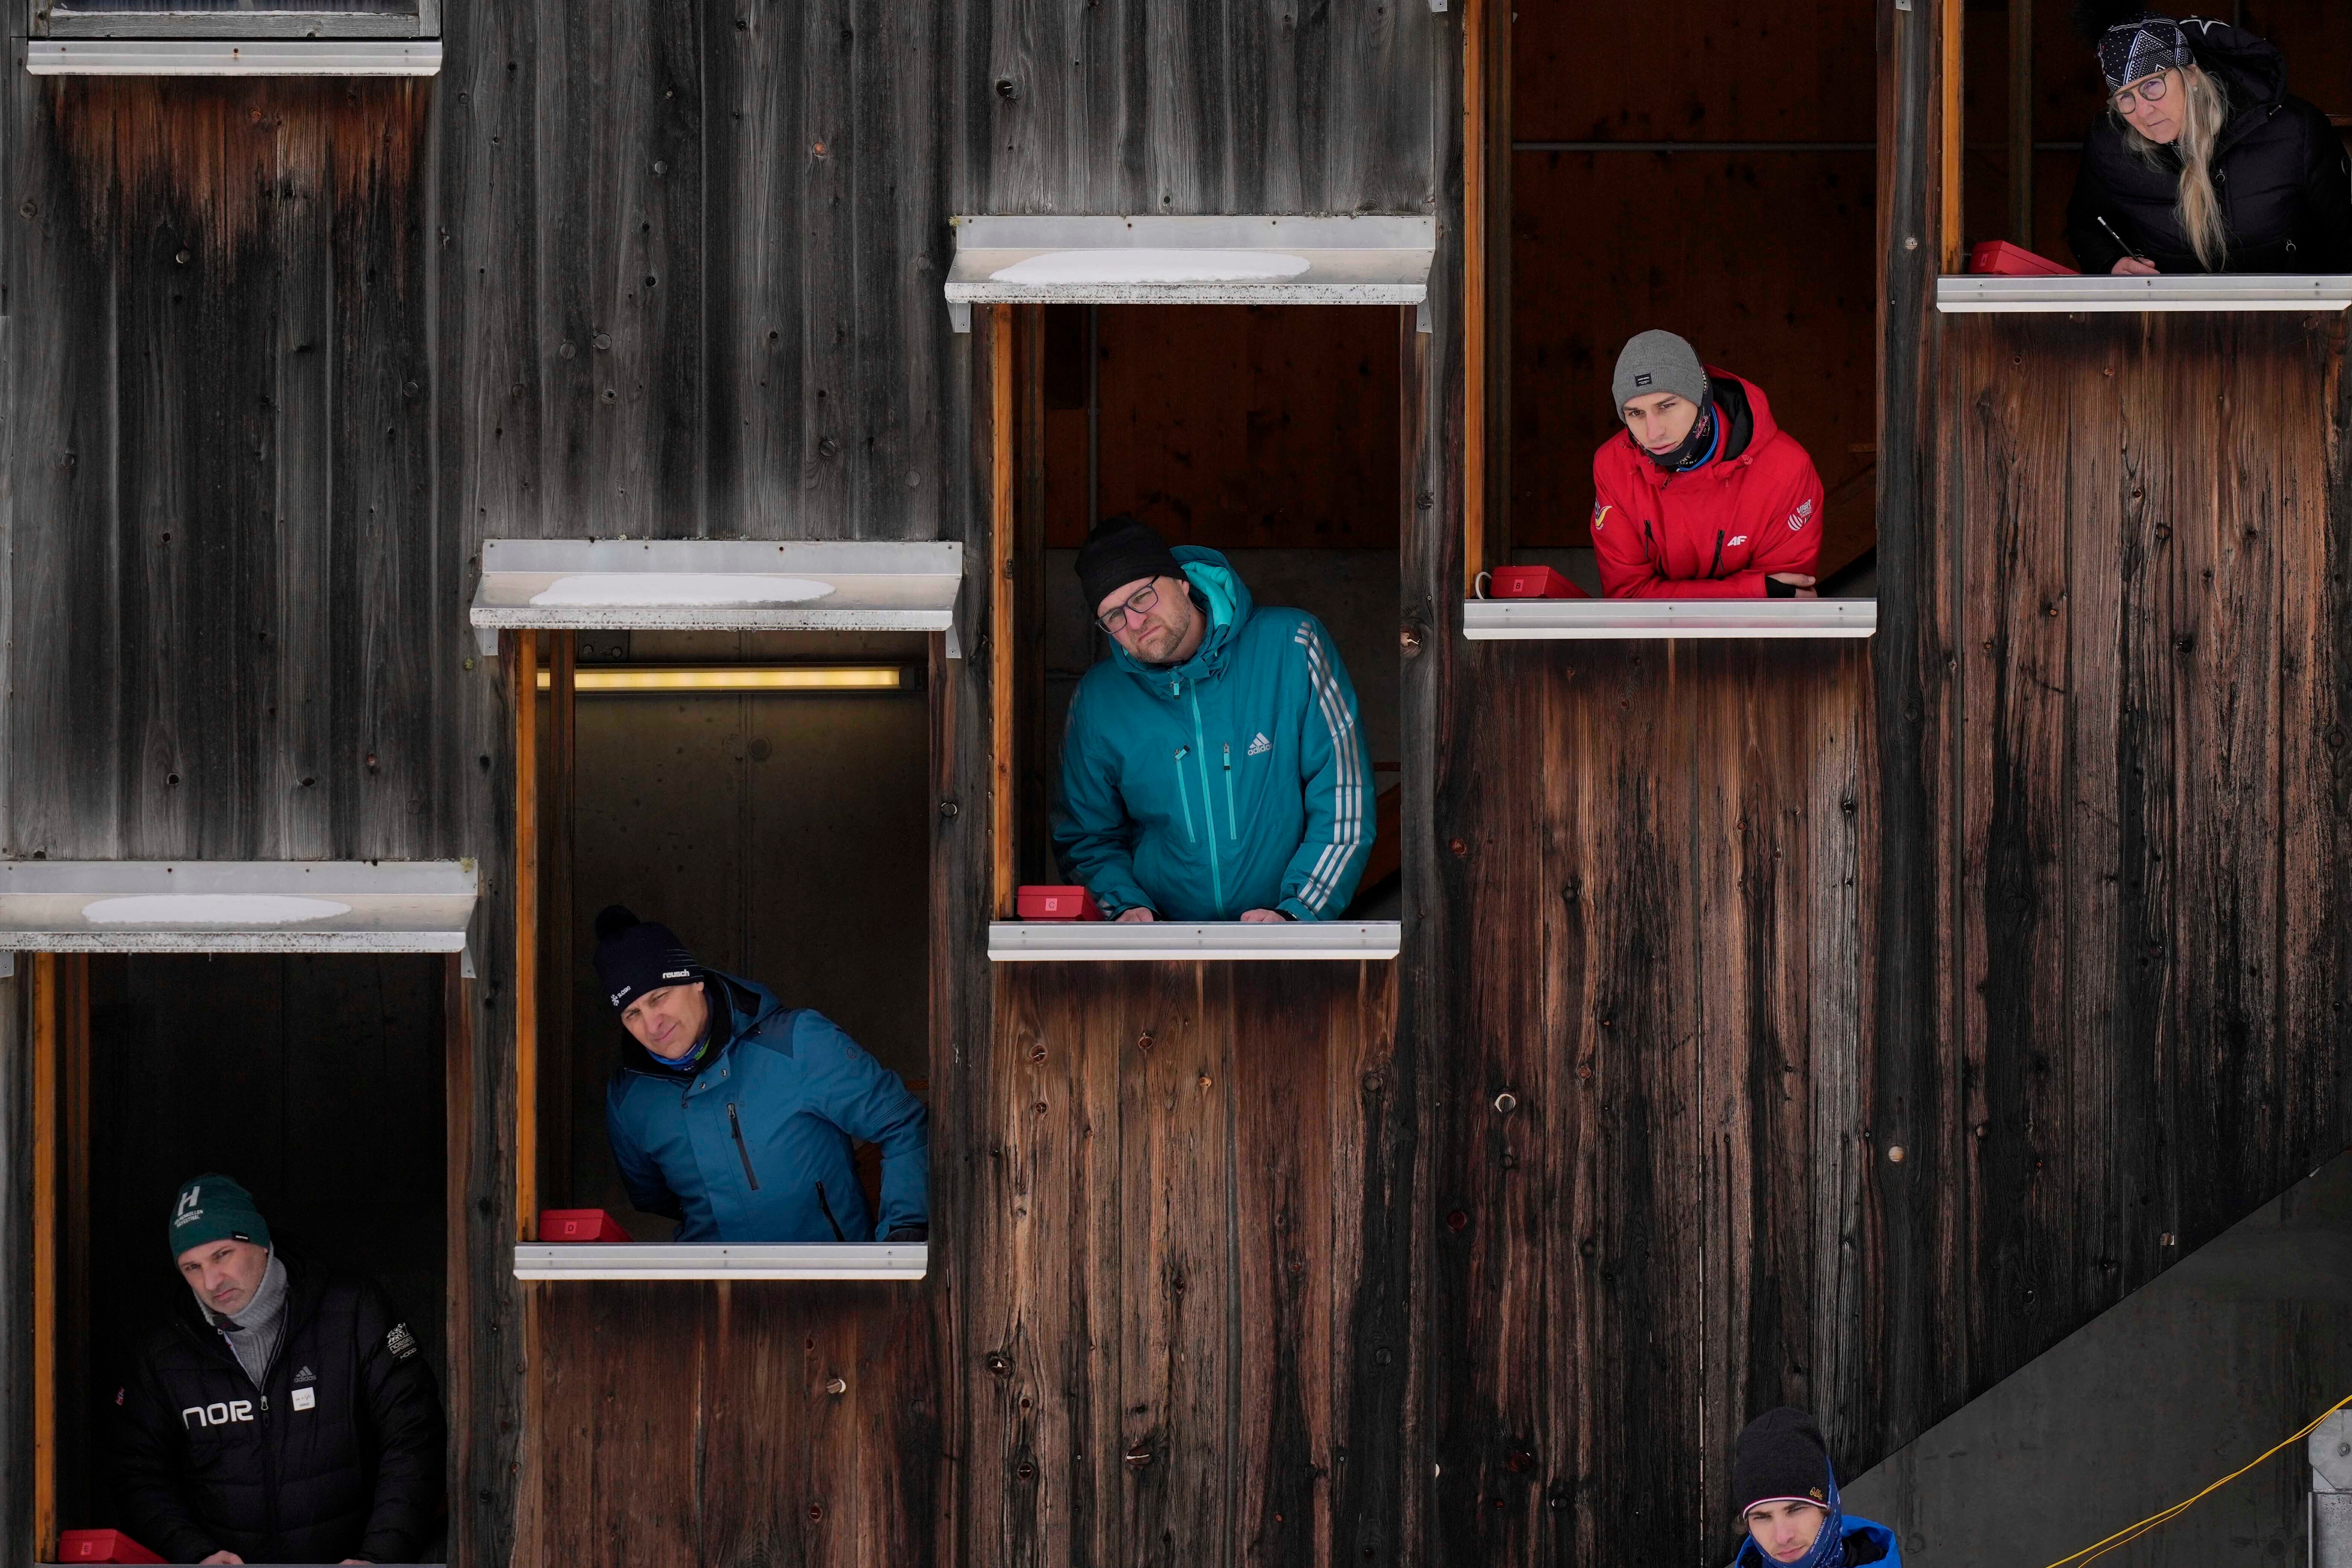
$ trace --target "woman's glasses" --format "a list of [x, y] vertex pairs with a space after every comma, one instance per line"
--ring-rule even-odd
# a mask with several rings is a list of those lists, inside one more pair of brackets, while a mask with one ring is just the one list
[[1156, 582], [1147, 584], [1113, 609], [1097, 617], [1097, 623], [1107, 634], [1115, 635], [1124, 626], [1129, 617], [1142, 618], [1155, 606], [1158, 595]]
[[2158, 73], [2122, 89], [2116, 94], [2112, 101], [2116, 111], [2125, 117], [2132, 114], [2143, 104], [2159, 102], [2167, 96], [2169, 70]]

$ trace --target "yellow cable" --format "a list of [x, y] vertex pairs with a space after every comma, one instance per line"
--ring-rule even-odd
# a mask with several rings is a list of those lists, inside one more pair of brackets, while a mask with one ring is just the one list
[[2244, 1475], [2284, 1449], [2305, 1438], [2332, 1415], [2352, 1403], [2352, 1395], [2346, 1395], [2301, 1429], [2253, 1460], [2189, 1498], [2051, 1564], [2047, 1568], [2068, 1568], [2078, 1562], [2087, 1568], [2089, 1563], [2179, 1516], [2202, 1499]]

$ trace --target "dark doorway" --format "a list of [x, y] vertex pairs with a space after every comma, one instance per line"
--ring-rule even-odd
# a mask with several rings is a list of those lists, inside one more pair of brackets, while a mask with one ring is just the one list
[[195, 1173], [224, 1172], [250, 1188], [278, 1247], [315, 1267], [363, 1273], [383, 1287], [410, 1325], [447, 1404], [445, 958], [433, 955], [101, 955], [88, 960], [86, 1204], [67, 1190], [60, 1342], [59, 1517], [66, 1528], [117, 1525], [107, 1422], [130, 1355], [185, 1294], [167, 1256], [166, 1222], [178, 1185]]
[[[605, 1089], [628, 1038], [599, 991], [591, 963], [596, 912], [614, 902], [671, 927], [701, 963], [770, 988], [786, 1006], [819, 1010], [922, 1094], [929, 1065], [929, 745], [926, 636], [858, 633], [674, 633], [583, 631], [577, 634], [569, 903], [546, 911], [565, 935], [549, 949], [550, 990], [569, 995], [568, 1041], [554, 1019], [547, 1038], [568, 1045], [568, 1058], [547, 1068], [568, 1074], [568, 1087], [543, 1086], [542, 1103], [570, 1110], [542, 1124], [545, 1166], [560, 1185], [545, 1194], [545, 1207], [604, 1207], [638, 1241], [668, 1240], [674, 1222], [633, 1210], [611, 1154], [605, 1127]], [[891, 689], [597, 690], [599, 673], [685, 670], [898, 671], [903, 683]]]

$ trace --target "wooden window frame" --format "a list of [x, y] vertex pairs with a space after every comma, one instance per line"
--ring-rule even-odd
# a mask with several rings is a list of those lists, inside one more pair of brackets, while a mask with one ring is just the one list
[[[571, 1162], [568, 1119], [543, 1139], [541, 1121], [545, 1100], [570, 1104], [571, 987], [562, 966], [574, 961], [568, 933], [561, 933], [546, 918], [546, 910], [568, 911], [572, 903], [570, 840], [576, 795], [577, 628], [500, 631], [498, 644], [508, 679], [514, 758], [513, 931], [515, 960], [515, 1243], [534, 1244], [542, 1193], [542, 1166], [568, 1169]], [[929, 673], [922, 694], [930, 707], [929, 778], [939, 765], [939, 705], [948, 700], [943, 670], [949, 634], [928, 631]], [[540, 1047], [542, 1028], [563, 1048], [543, 1064]], [[547, 701], [546, 766], [542, 766], [540, 700]], [[929, 1078], [907, 1080], [912, 1092], [928, 1093]], [[535, 1352], [535, 1317], [526, 1321], [527, 1342]], [[536, 1303], [539, 1282], [525, 1282], [526, 1301]], [[937, 886], [936, 841], [933, 872], [926, 886]], [[544, 692], [538, 686], [542, 668], [549, 678]]]
[[[1023, 598], [1042, 600], [1043, 494], [1044, 305], [999, 302], [973, 307], [986, 312], [988, 441], [990, 632], [986, 642], [991, 709], [991, 920], [1014, 919], [1020, 828], [1019, 756], [1042, 744], [1042, 724], [1020, 721], [1042, 705], [1042, 660], [1024, 672], [1019, 657], [1024, 644], [1020, 616], [1034, 610]], [[1419, 513], [1415, 501], [1415, 456], [1421, 445], [1417, 422], [1425, 405], [1429, 357], [1419, 324], [1420, 306], [1334, 305], [1317, 309], [1396, 310], [1400, 328], [1398, 493], [1400, 562], [1406, 558]], [[1028, 351], [1016, 356], [1016, 334], [1027, 340]], [[1023, 692], [1024, 678], [1039, 687], [1034, 693]]]
[[[32, 1284], [32, 1532], [36, 1562], [58, 1561], [60, 1444], [72, 1441], [87, 1463], [89, 1434], [74, 1431], [89, 1402], [76, 1400], [69, 1418], [66, 1396], [87, 1389], [89, 1237], [90, 986], [88, 952], [34, 952], [16, 954], [30, 1077]], [[457, 1435], [468, 1428], [470, 1380], [463, 1375], [464, 1304], [467, 1297], [464, 1185], [459, 1173], [471, 1134], [471, 1030], [467, 1020], [472, 989], [462, 953], [445, 954], [445, 1266], [450, 1292], [443, 1327], [449, 1375], [442, 1394], [452, 1440], [445, 1447], [445, 1464], [454, 1461]]]

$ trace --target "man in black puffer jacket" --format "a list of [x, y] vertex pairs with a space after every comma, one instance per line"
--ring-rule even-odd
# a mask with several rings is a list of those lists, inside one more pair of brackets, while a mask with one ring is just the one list
[[416, 1561], [443, 1514], [445, 1421], [436, 1393], [412, 1331], [373, 1282], [314, 1268], [272, 1247], [268, 1228], [245, 1189], [226, 1176], [204, 1175], [182, 1187], [171, 1223], [171, 1250], [194, 1295], [143, 1346], [132, 1379], [119, 1394], [118, 1455], [131, 1534], [173, 1563], [402, 1563]]
[[[2336, 274], [2352, 270], [2352, 172], [2342, 141], [2323, 111], [2286, 90], [2286, 62], [2273, 45], [2230, 24], [2192, 18], [2176, 22], [2124, 0], [2082, 0], [2076, 22], [2096, 43], [2111, 96], [2109, 108], [2089, 129], [2068, 213], [2066, 237], [2084, 272]], [[2212, 138], [2205, 166], [2227, 247], [2208, 266], [2181, 221], [2184, 182], [2197, 176], [2183, 156], [2195, 139], [2182, 131], [2183, 105], [2200, 73], [2226, 95], [2226, 115]], [[2138, 120], [2126, 121], [2116, 106], [2118, 98]], [[2133, 131], [2153, 159], [2134, 149]]]

